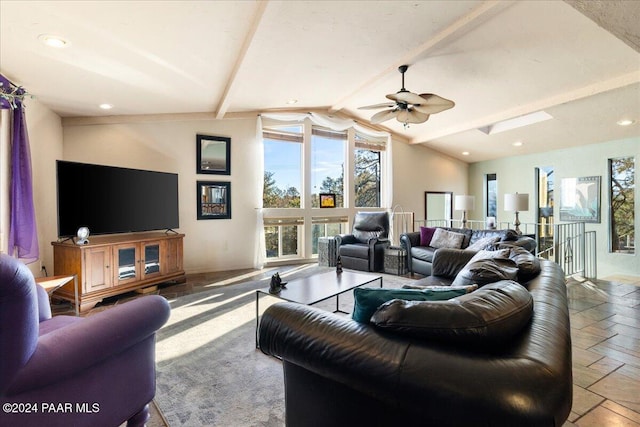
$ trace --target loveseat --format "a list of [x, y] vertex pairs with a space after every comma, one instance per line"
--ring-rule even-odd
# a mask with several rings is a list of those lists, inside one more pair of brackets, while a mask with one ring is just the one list
[[[475, 291], [448, 301], [431, 302], [392, 300], [379, 307], [370, 320], [376, 324], [360, 322], [312, 307], [293, 303], [279, 303], [269, 307], [263, 315], [259, 330], [259, 346], [264, 353], [282, 358], [284, 371], [286, 422], [291, 426], [357, 425], [378, 426], [400, 425], [475, 426], [561, 426], [569, 415], [572, 403], [571, 340], [565, 282], [561, 268], [551, 261], [541, 260], [538, 265], [542, 271], [527, 282], [504, 281], [485, 285]], [[449, 285], [475, 254], [470, 251], [440, 249], [436, 254], [434, 269], [438, 275], [414, 282], [421, 285]], [[516, 311], [521, 328], [508, 338], [498, 338], [506, 326], [500, 323], [501, 313], [490, 313], [502, 305], [512, 307], [515, 302], [531, 316], [525, 319]], [[455, 327], [469, 307], [498, 322], [499, 328]], [[441, 324], [440, 329], [418, 330], [418, 335], [407, 333], [406, 326], [433, 315]], [[405, 313], [404, 322], [394, 322], [394, 313]], [[438, 264], [439, 251], [443, 256]]]
[[[533, 254], [537, 245], [535, 240], [531, 237], [519, 235], [513, 230], [508, 229], [498, 230], [492, 229], [478, 230], [443, 227], [421, 227], [420, 232], [403, 233], [400, 237], [400, 244], [407, 252], [407, 268], [411, 274], [417, 273], [426, 276], [431, 275], [433, 255], [438, 248], [444, 247], [461, 249], [480, 250], [490, 245], [497, 244], [509, 244], [523, 247]], [[458, 247], [453, 245], [457, 243], [445, 242], [449, 246], [432, 245], [433, 238], [438, 229], [457, 234], [463, 234]]]

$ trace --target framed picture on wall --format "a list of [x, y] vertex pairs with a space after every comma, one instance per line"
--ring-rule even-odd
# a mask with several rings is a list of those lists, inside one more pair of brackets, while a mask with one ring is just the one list
[[562, 179], [561, 184], [560, 217], [560, 221], [572, 221], [594, 223], [600, 223], [600, 194], [601, 190], [600, 186], [601, 176], [588, 176], [590, 177], [566, 178]]
[[214, 219], [231, 219], [231, 182], [197, 181], [197, 220]]
[[321, 193], [319, 194], [320, 202], [320, 208], [335, 208], [336, 206], [336, 194], [332, 193]]
[[230, 175], [230, 148], [231, 138], [198, 134], [196, 137], [197, 172], [197, 174], [209, 174]]

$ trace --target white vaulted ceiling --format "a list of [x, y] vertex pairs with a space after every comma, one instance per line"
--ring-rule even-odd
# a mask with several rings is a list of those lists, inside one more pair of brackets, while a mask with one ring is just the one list
[[[374, 111], [357, 108], [387, 101], [385, 95], [400, 90], [399, 65], [409, 64], [404, 86], [414, 93], [436, 93], [457, 103], [453, 109], [434, 115], [427, 122], [405, 127], [394, 120], [381, 124], [410, 143], [424, 145], [468, 162], [639, 136], [640, 123], [622, 128], [615, 122], [626, 117], [640, 122], [640, 2], [626, 1], [216, 1], [0, 1], [0, 71], [62, 117], [212, 112], [212, 117], [222, 118], [260, 111], [296, 108], [349, 116], [366, 123]], [[496, 122], [543, 110], [554, 119], [488, 136], [479, 130]], [[37, 39], [42, 34], [59, 35], [70, 42], [64, 49], [51, 49]], [[98, 108], [100, 102], [115, 105], [108, 113]], [[286, 102], [291, 99], [299, 100], [293, 107]], [[521, 140], [521, 148], [511, 145]]]

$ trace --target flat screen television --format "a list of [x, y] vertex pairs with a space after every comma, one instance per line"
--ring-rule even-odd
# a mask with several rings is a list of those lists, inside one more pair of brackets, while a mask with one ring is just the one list
[[57, 168], [58, 236], [63, 237], [75, 236], [79, 227], [88, 227], [92, 235], [173, 229], [179, 227], [178, 174], [72, 162], [58, 160]]

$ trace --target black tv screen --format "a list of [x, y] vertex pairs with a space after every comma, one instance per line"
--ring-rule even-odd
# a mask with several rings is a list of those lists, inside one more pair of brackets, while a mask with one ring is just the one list
[[84, 226], [89, 228], [91, 235], [171, 229], [179, 228], [178, 187], [178, 174], [63, 161], [57, 161], [58, 236], [65, 237], [76, 235], [78, 228]]

